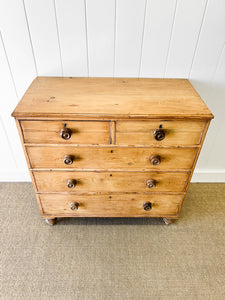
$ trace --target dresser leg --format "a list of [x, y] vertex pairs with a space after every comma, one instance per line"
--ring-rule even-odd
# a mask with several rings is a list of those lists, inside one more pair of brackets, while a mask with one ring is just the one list
[[45, 219], [45, 220], [47, 224], [52, 226], [56, 224], [56, 218], [52, 218], [54, 219]]
[[173, 224], [173, 219], [163, 218], [164, 223], [167, 225], [171, 224], [172, 222]]

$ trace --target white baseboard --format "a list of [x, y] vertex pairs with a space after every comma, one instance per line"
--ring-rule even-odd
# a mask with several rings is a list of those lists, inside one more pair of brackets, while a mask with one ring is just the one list
[[225, 170], [198, 170], [196, 169], [193, 174], [191, 181], [192, 182], [221, 182], [225, 183]]
[[[191, 182], [224, 182], [225, 184], [225, 170], [195, 170]], [[31, 180], [28, 170], [1, 170], [0, 173], [0, 182], [30, 182]]]

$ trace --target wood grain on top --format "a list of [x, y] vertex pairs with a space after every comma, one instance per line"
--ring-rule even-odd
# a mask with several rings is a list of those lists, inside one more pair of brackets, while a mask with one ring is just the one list
[[87, 117], [94, 118], [98, 117], [113, 118], [139, 118], [143, 117], [148, 118], [183, 118], [183, 117], [212, 119], [213, 115], [187, 79], [152, 79], [120, 78], [79, 78], [57, 77], [37, 77], [32, 83], [14, 111], [12, 115], [19, 118], [24, 117], [60, 117], [72, 118]]

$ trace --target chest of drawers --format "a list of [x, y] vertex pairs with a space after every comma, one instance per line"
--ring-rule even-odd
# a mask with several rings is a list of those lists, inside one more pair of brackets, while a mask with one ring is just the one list
[[179, 79], [85, 78], [37, 77], [33, 82], [21, 100], [12, 114], [15, 118], [29, 169], [41, 215], [49, 224], [54, 225], [57, 217], [162, 217], [167, 225], [173, 219], [178, 218], [185, 195], [211, 119], [213, 115], [193, 88], [188, 80]]

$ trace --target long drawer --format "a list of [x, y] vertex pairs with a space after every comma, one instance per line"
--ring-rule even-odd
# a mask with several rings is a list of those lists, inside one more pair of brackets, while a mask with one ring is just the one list
[[21, 121], [21, 126], [23, 131], [24, 143], [43, 144], [110, 144], [110, 122], [100, 121]]
[[[178, 214], [180, 205], [182, 201], [183, 195], [169, 195], [165, 194], [141, 195], [129, 195], [125, 194], [117, 195], [84, 195], [86, 196], [78, 195], [46, 194], [39, 194], [40, 199], [44, 215], [80, 217], [140, 217], [175, 216]], [[144, 206], [149, 210], [145, 210]]]
[[160, 146], [179, 146], [198, 145], [200, 142], [205, 123], [204, 121], [178, 121], [164, 120], [162, 121], [158, 120], [154, 121], [153, 120], [149, 121], [117, 121], [116, 126], [116, 144], [121, 145], [143, 145], [159, 147]]
[[49, 192], [65, 192], [69, 193], [84, 192], [99, 192], [103, 193], [110, 192], [182, 192], [185, 190], [186, 183], [189, 177], [189, 173], [187, 172], [128, 172], [91, 172], [57, 171], [34, 171], [33, 173], [37, 187], [37, 191], [42, 193]]
[[133, 170], [140, 171], [155, 170], [153, 171], [168, 170], [188, 170], [192, 167], [194, 158], [196, 153], [196, 148], [131, 148], [101, 147], [103, 148], [95, 147], [73, 147], [69, 146], [65, 147], [60, 146], [58, 147], [50, 147], [28, 146], [27, 149], [32, 169], [68, 169], [91, 170], [125, 170], [129, 171]]

